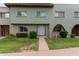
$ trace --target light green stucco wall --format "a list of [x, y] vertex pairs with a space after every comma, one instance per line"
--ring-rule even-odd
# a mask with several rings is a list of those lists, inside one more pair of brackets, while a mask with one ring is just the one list
[[[12, 8], [10, 9], [10, 13], [11, 17], [10, 15], [11, 21], [11, 23], [15, 23], [26, 24], [48, 24], [50, 19], [51, 11], [52, 13], [52, 8]], [[37, 17], [36, 12], [40, 10], [41, 11], [46, 11], [47, 16], [45, 17]], [[27, 16], [21, 17], [16, 16], [17, 11], [27, 11]]]
[[[66, 30], [67, 30], [70, 35], [71, 33], [71, 31], [73, 27], [77, 24], [79, 24], [79, 18], [75, 18], [74, 16], [74, 12], [77, 11], [79, 11], [79, 5], [77, 4], [78, 5], [72, 4], [56, 4], [52, 10], [52, 18], [51, 19], [53, 20], [50, 20], [50, 35], [53, 29], [57, 24], [61, 24], [65, 29]], [[54, 17], [55, 11], [64, 11], [65, 13], [65, 17], [63, 18], [58, 18]]]
[[[77, 24], [79, 24], [79, 18], [74, 18], [74, 13], [75, 11], [79, 11], [79, 5], [77, 4], [78, 5], [72, 4], [55, 4], [53, 8], [10, 8], [10, 17], [11, 23], [20, 24], [49, 24], [49, 33], [51, 38], [51, 34], [53, 29], [57, 24], [61, 24], [69, 33], [70, 34], [73, 27]], [[65, 17], [63, 18], [57, 18], [54, 16], [55, 12], [56, 11], [64, 11], [65, 13]], [[47, 15], [46, 17], [38, 17], [37, 18], [36, 13], [38, 10], [42, 11], [46, 11]], [[16, 14], [17, 11], [27, 11], [27, 17], [17, 17]]]

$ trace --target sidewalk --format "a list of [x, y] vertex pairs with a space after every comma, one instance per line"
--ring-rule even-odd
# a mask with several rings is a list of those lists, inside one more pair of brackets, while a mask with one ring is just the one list
[[44, 38], [43, 37], [39, 37], [39, 51], [48, 51], [49, 49], [47, 44]]
[[61, 49], [55, 50], [43, 51], [30, 51], [24, 52], [12, 53], [4, 53], [0, 54], [0, 56], [79, 56], [79, 47], [77, 48], [73, 48]]
[[4, 37], [0, 37], [0, 39], [6, 38]]

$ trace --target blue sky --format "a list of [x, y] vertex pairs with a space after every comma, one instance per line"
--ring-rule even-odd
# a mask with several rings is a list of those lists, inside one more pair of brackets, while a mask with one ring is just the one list
[[0, 0], [0, 7], [7, 7], [3, 4], [6, 3], [47, 3], [60, 4], [79, 4], [79, 0], [18, 0], [20, 1], [16, 0]]
[[[47, 3], [60, 4], [79, 4], [79, 0], [0, 0], [0, 3]], [[1, 7], [5, 5], [1, 4], [0, 4]]]
[[7, 7], [2, 3], [0, 3], [0, 7]]

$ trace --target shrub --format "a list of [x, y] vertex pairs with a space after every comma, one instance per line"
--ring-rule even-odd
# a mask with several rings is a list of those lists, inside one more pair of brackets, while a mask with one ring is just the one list
[[11, 34], [8, 36], [15, 37], [15, 35]]
[[61, 38], [66, 38], [68, 33], [67, 31], [61, 31], [60, 34]]
[[20, 37], [24, 38], [28, 37], [28, 33], [24, 32], [25, 33], [16, 33], [16, 37]]
[[71, 38], [75, 38], [75, 34], [71, 34], [70, 36]]
[[32, 39], [36, 39], [37, 37], [37, 32], [31, 31], [29, 34], [30, 38]]
[[12, 34], [10, 34], [5, 37], [10, 38], [14, 37], [15, 39], [16, 36]]

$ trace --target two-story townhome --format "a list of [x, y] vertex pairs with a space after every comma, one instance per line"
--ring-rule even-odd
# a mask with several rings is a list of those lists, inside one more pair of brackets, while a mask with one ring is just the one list
[[[4, 26], [4, 28], [8, 28], [8, 30], [4, 31], [6, 30], [2, 30], [5, 32], [8, 31], [8, 33], [16, 35], [17, 32], [25, 32], [36, 31], [38, 34], [38, 36], [42, 36], [51, 37], [51, 38], [56, 34], [58, 33], [58, 35], [60, 31], [65, 30], [67, 31], [69, 35], [68, 36], [71, 34], [76, 34], [74, 35], [79, 36], [79, 5], [77, 4], [60, 4], [44, 3], [5, 3], [5, 4], [7, 7], [5, 10], [9, 8], [9, 11], [8, 11], [10, 15], [9, 18], [9, 19], [7, 22], [7, 20], [3, 21], [6, 22], [5, 21], [9, 24], [6, 25], [8, 26]], [[2, 24], [6, 24], [7, 23], [2, 23]], [[3, 20], [4, 20], [3, 18], [2, 22]], [[11, 22], [9, 23], [8, 22]]]
[[10, 23], [9, 16], [9, 8], [5, 7], [0, 7], [0, 36], [4, 36], [9, 34], [9, 27]]
[[50, 20], [53, 20], [51, 19], [52, 17], [52, 12], [53, 4], [49, 3], [22, 3], [24, 4], [20, 3], [15, 4], [17, 3], [6, 3], [8, 4], [4, 4], [9, 8], [10, 18], [10, 24], [11, 22], [10, 29], [10, 34], [12, 34], [16, 35], [17, 32], [27, 32], [34, 31], [38, 33], [38, 36], [49, 36], [49, 30], [50, 24]]

